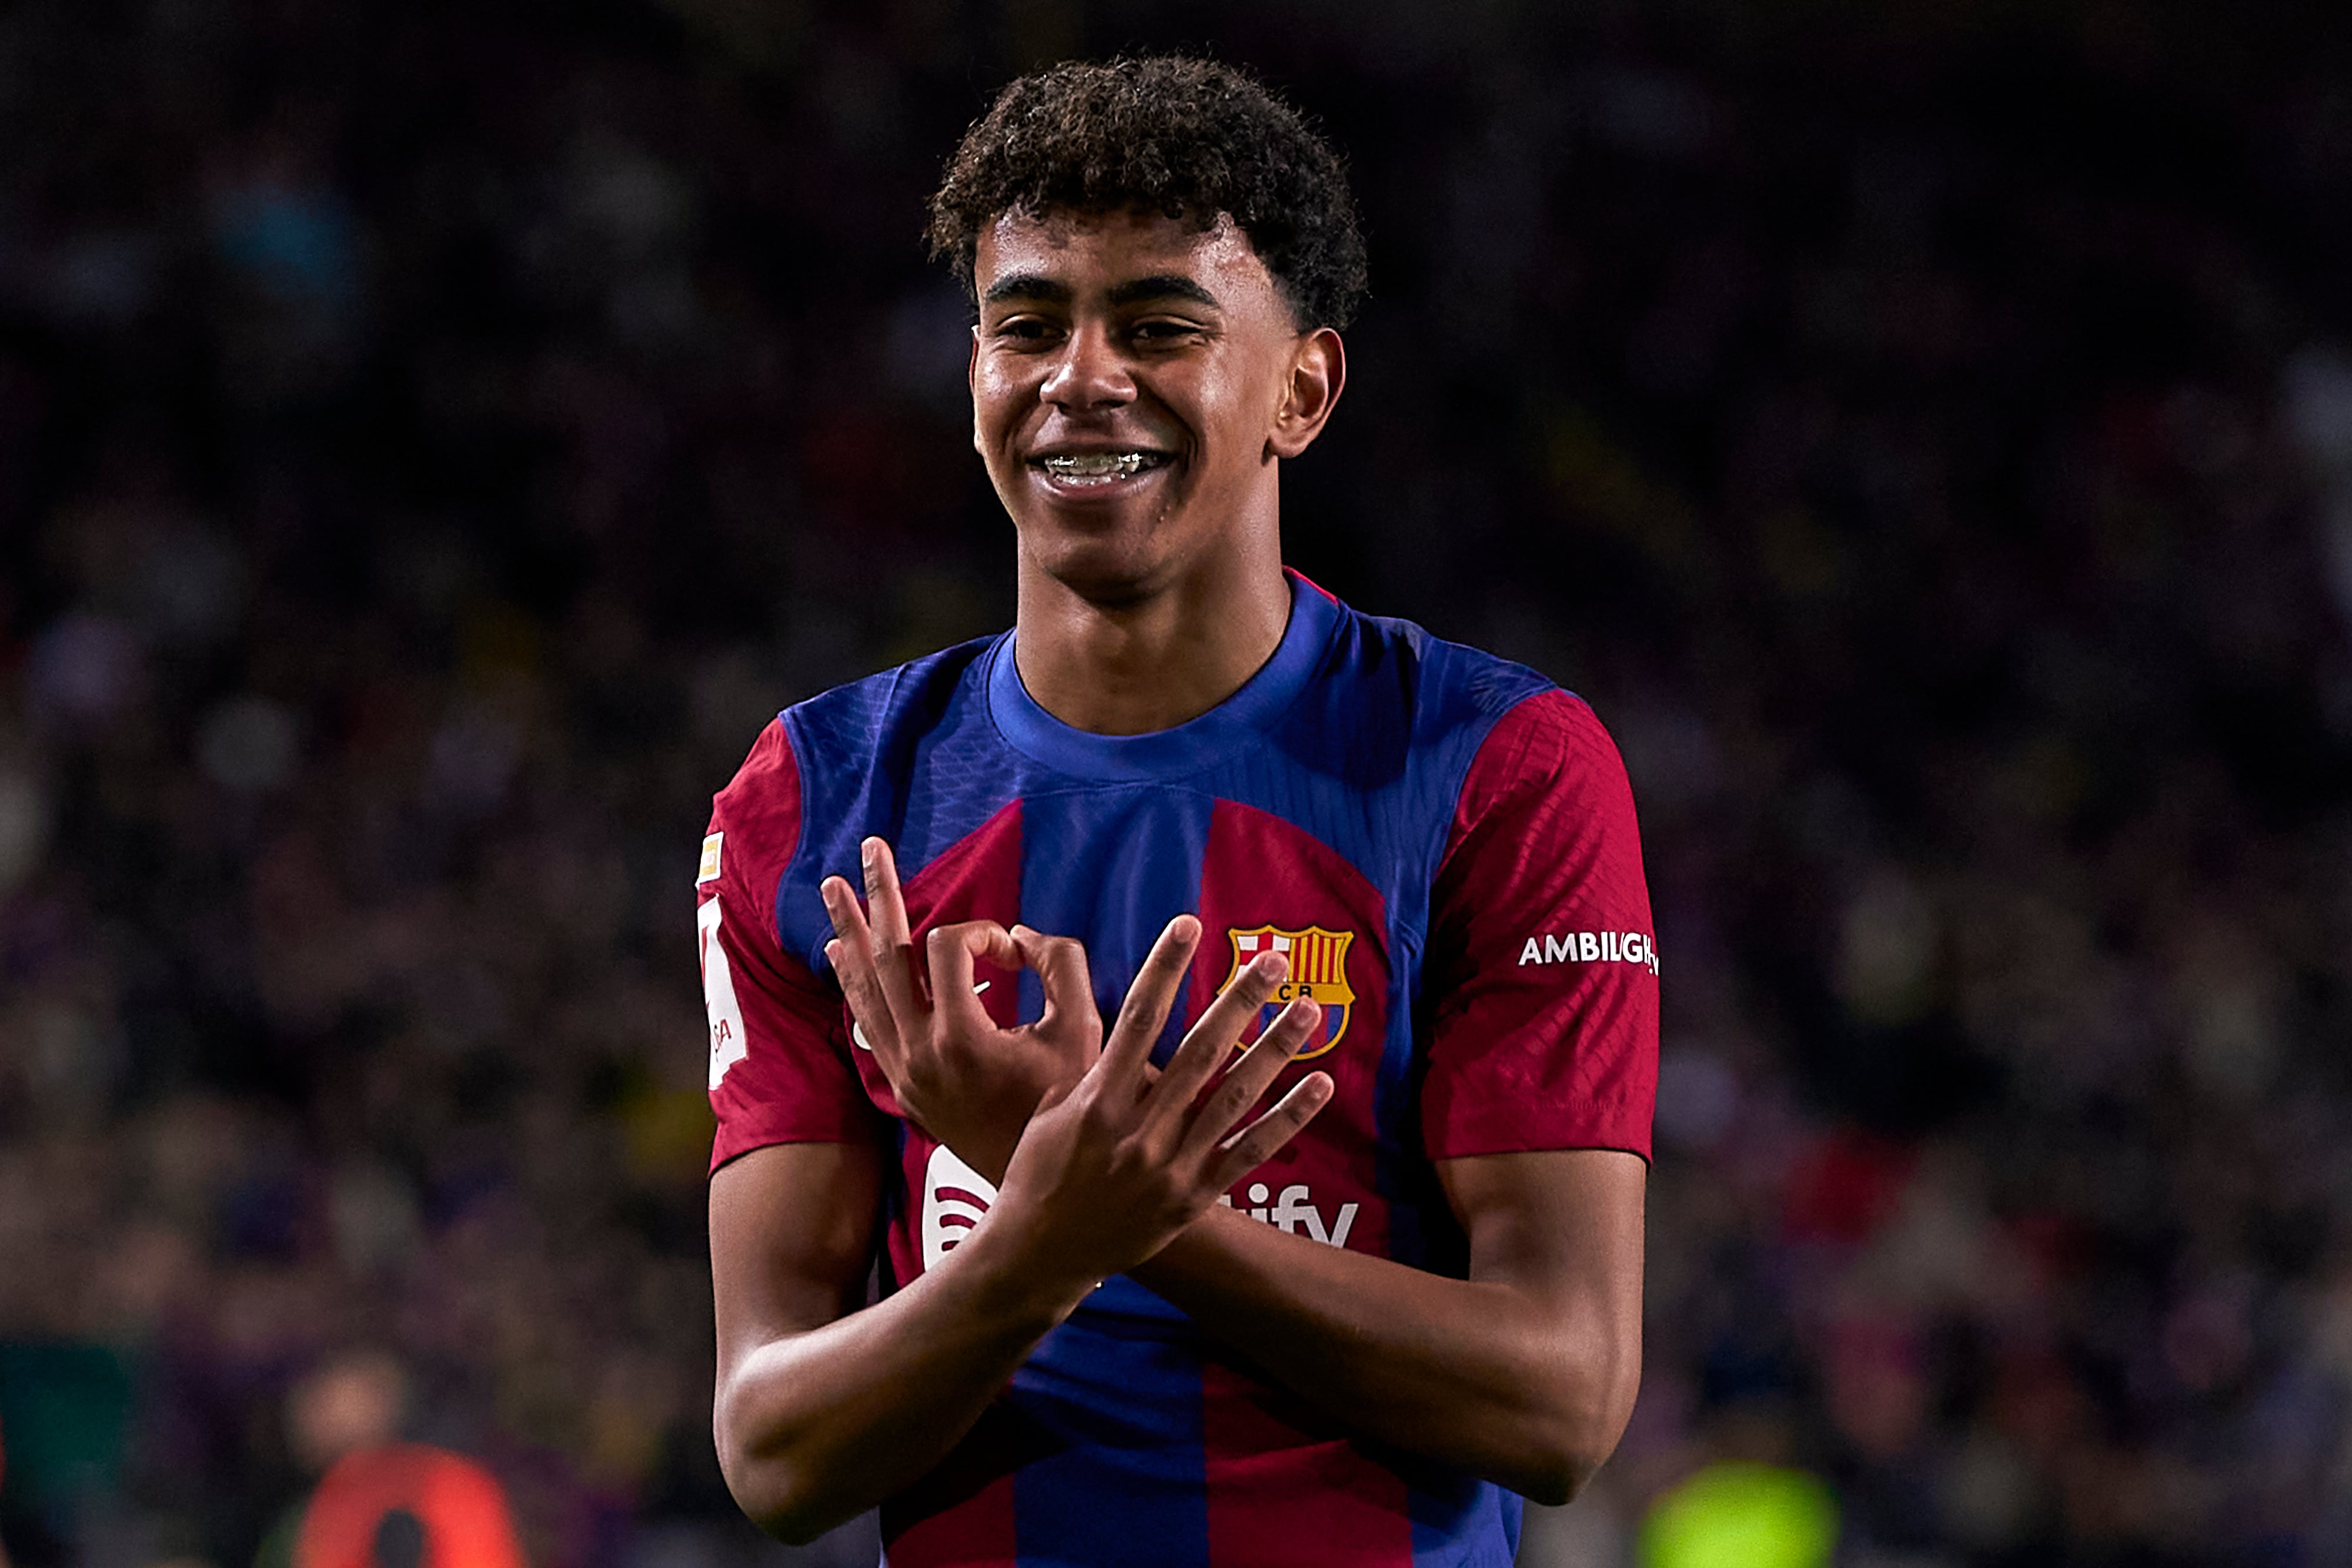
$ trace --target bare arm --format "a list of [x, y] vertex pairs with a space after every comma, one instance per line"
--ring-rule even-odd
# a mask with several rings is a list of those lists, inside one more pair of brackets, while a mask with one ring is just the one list
[[[713, 1427], [723, 1469], [739, 1503], [771, 1532], [803, 1542], [908, 1486], [940, 1460], [971, 1427], [1035, 1343], [1104, 1277], [1131, 1269], [1202, 1213], [1226, 1187], [1287, 1142], [1328, 1099], [1329, 1079], [1312, 1073], [1241, 1133], [1233, 1132], [1302, 1043], [1318, 1016], [1312, 1003], [1291, 1006], [1212, 1088], [1207, 1087], [1286, 968], [1268, 955], [1196, 1021], [1156, 1082], [1147, 1061], [1200, 936], [1189, 915], [1171, 924], [1147, 960], [1107, 1047], [1075, 1083], [1027, 1118], [995, 1205], [962, 1242], [897, 1294], [859, 1311], [881, 1184], [880, 1155], [869, 1145], [787, 1145], [751, 1152], [713, 1176], [710, 1224], [719, 1364]], [[898, 965], [904, 936], [887, 932], [877, 946]]]
[[1454, 1280], [1283, 1232], [1230, 1209], [1212, 1209], [1134, 1275], [1188, 1312], [1210, 1333], [1245, 1353], [1265, 1373], [1364, 1434], [1467, 1469], [1549, 1505], [1567, 1501], [1613, 1448], [1632, 1409], [1640, 1373], [1644, 1165], [1637, 1156], [1611, 1150], [1496, 1155], [1440, 1162], [1438, 1173], [1471, 1240], [1468, 1280]]
[[713, 1431], [723, 1471], [740, 1505], [768, 1531], [803, 1542], [911, 1483], [962, 1437], [1034, 1344], [1076, 1302], [992, 1267], [999, 1241], [984, 1226], [907, 1288], [861, 1311], [877, 1208], [882, 1156], [872, 1146], [794, 1143], [754, 1150], [721, 1168], [710, 1181], [710, 1239], [719, 1355]]
[[[1470, 1243], [1469, 1277], [1460, 1281], [1282, 1232], [1230, 1209], [1210, 1208], [1131, 1271], [1265, 1373], [1362, 1433], [1507, 1485], [1539, 1501], [1564, 1501], [1615, 1448], [1638, 1388], [1645, 1164], [1632, 1153], [1580, 1149], [1441, 1160], [1437, 1171]], [[866, 864], [871, 925], [845, 883], [828, 883], [825, 894], [841, 938], [834, 956], [850, 1001], [903, 1105], [983, 1173], [1024, 1135], [1014, 1117], [1054, 1068], [1033, 1037], [995, 1028], [971, 1001], [968, 952], [984, 950], [1038, 969], [1052, 1019], [1084, 1037], [1093, 1008], [1083, 953], [1073, 940], [967, 925], [929, 934], [930, 1006], [916, 996], [900, 893], [887, 849], [879, 845]], [[980, 1092], [992, 1082], [1018, 1092]]]

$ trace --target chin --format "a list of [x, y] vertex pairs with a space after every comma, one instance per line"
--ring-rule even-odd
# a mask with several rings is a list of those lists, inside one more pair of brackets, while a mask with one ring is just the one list
[[1171, 548], [1175, 519], [1168, 507], [1135, 508], [1066, 507], [1033, 505], [1011, 512], [1025, 559], [1045, 575], [1089, 602], [1112, 608], [1152, 596], [1175, 576], [1178, 552]]
[[1024, 543], [1031, 560], [1046, 576], [1089, 603], [1111, 609], [1151, 598], [1173, 577], [1172, 565], [1163, 552], [1150, 548], [1150, 541], [1072, 538], [1065, 534], [1039, 544]]

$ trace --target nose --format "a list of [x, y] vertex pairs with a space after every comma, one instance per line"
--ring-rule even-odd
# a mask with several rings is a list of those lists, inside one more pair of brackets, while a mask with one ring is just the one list
[[1066, 339], [1042, 388], [1040, 398], [1069, 413], [1094, 412], [1124, 405], [1134, 401], [1136, 391], [1124, 359], [1106, 323], [1091, 321], [1078, 323]]

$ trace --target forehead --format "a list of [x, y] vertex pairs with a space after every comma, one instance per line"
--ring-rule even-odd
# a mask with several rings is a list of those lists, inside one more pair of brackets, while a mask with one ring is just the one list
[[1040, 215], [1006, 213], [979, 235], [974, 262], [974, 284], [983, 300], [1000, 281], [1017, 277], [1031, 277], [1063, 287], [1078, 298], [1148, 277], [1183, 277], [1201, 284], [1228, 308], [1276, 305], [1277, 287], [1244, 232], [1222, 213], [1208, 229], [1154, 212], [1077, 213], [1057, 210]]

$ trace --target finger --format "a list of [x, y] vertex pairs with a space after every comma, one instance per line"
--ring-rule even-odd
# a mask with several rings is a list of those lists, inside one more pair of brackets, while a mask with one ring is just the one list
[[890, 845], [878, 837], [866, 837], [860, 845], [870, 931], [868, 949], [873, 955], [879, 986], [903, 1031], [919, 1023], [929, 1010], [922, 994], [926, 980], [912, 943], [908, 920]]
[[881, 1037], [885, 1049], [880, 1053], [886, 1062], [895, 1058], [895, 1033], [887, 1023], [887, 1011], [881, 1010], [880, 1000], [862, 974], [854, 971], [851, 950], [837, 937], [827, 942], [824, 954], [833, 967], [852, 1015], [852, 1043], [861, 1049], [875, 1052], [877, 1035]]
[[926, 936], [928, 969], [934, 1006], [960, 1033], [994, 1032], [997, 1027], [976, 995], [973, 961], [984, 957], [1007, 969], [1017, 967], [1023, 959], [1009, 933], [994, 921], [979, 920], [932, 928]]
[[1169, 1063], [1154, 1093], [1174, 1116], [1187, 1113], [1202, 1086], [1231, 1057], [1232, 1050], [1250, 1019], [1256, 1017], [1275, 989], [1290, 973], [1286, 956], [1277, 952], [1262, 953], [1240, 971], [1196, 1020]]
[[1243, 1132], [1225, 1141], [1209, 1184], [1218, 1190], [1227, 1189], [1276, 1154], [1331, 1100], [1335, 1086], [1328, 1074], [1317, 1071], [1300, 1081], [1271, 1109]]
[[867, 927], [856, 898], [846, 881], [835, 875], [822, 883], [819, 889], [838, 934], [824, 948], [857, 1026], [858, 1043], [880, 1055], [886, 1065], [896, 1061], [898, 1033], [877, 978]]
[[1123, 1086], [1139, 1086], [1152, 1047], [1159, 1038], [1202, 936], [1199, 920], [1187, 913], [1171, 919], [1157, 939], [1121, 1006], [1099, 1068], [1112, 1081]]
[[1090, 1038], [1099, 1040], [1100, 1020], [1091, 985], [1090, 968], [1084, 946], [1075, 938], [1048, 936], [1017, 924], [1009, 934], [1023, 962], [1038, 974], [1044, 1004], [1040, 1017], [1031, 1028], [1036, 1034], [1056, 1037], [1066, 1019], [1082, 1021]]
[[1321, 1024], [1321, 1008], [1309, 998], [1300, 998], [1290, 1003], [1225, 1075], [1200, 1108], [1185, 1134], [1182, 1146], [1187, 1152], [1205, 1158], [1212, 1147], [1222, 1144]]
[[845, 989], [852, 976], [866, 984], [877, 1001], [881, 998], [873, 966], [873, 936], [860, 901], [845, 879], [837, 875], [824, 878], [819, 888], [835, 932], [835, 942], [828, 946], [837, 973], [843, 977]]
[[821, 881], [819, 891], [837, 938], [845, 943], [862, 947], [867, 944], [868, 930], [863, 909], [846, 879], [835, 874]]

